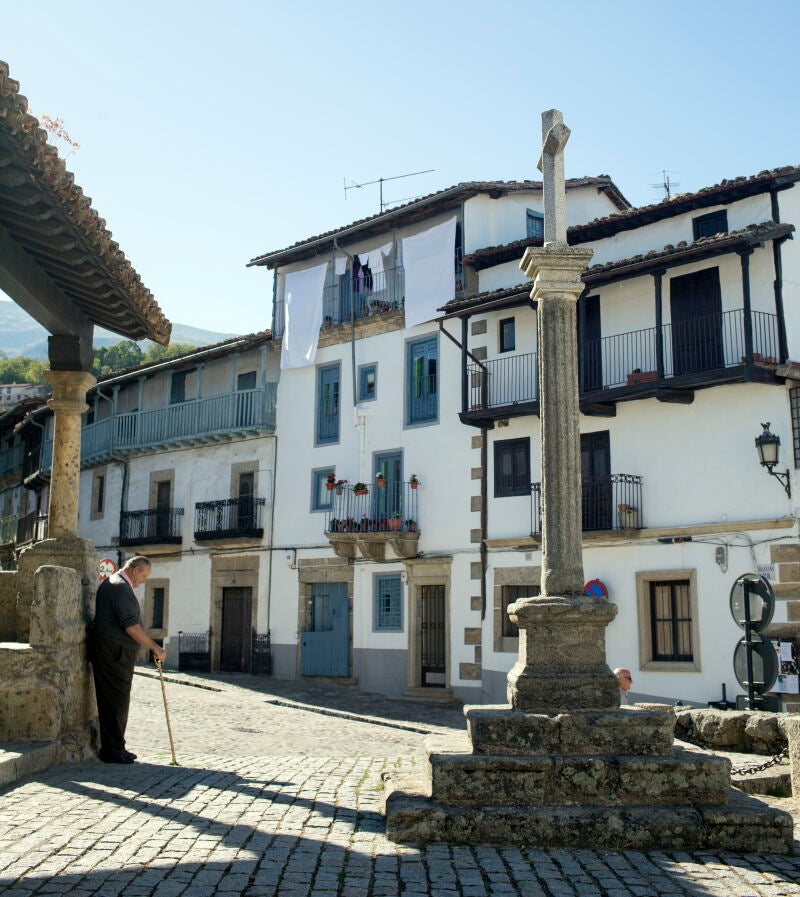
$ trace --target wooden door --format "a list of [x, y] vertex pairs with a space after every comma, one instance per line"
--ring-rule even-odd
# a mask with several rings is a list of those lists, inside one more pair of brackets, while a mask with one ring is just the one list
[[724, 357], [722, 337], [722, 311], [718, 268], [716, 267], [670, 279], [670, 297], [673, 371], [674, 375], [710, 370], [724, 366]]
[[421, 632], [421, 649], [420, 653], [421, 665], [421, 686], [426, 687], [447, 687], [446, 670], [446, 610], [444, 585], [431, 585], [420, 587]]
[[579, 347], [582, 363], [582, 391], [589, 391], [601, 389], [603, 385], [602, 347], [601, 332], [600, 307], [600, 296], [587, 296], [580, 300], [582, 304], [582, 328]]
[[385, 478], [385, 485], [382, 489], [377, 487], [372, 491], [373, 497], [373, 505], [372, 516], [379, 521], [397, 519], [404, 520], [404, 506], [402, 463], [402, 454], [398, 452], [375, 454], [374, 463], [374, 474], [376, 481], [379, 474]]
[[612, 495], [612, 488], [610, 470], [610, 446], [609, 431], [581, 434], [582, 505], [582, 527], [584, 531], [592, 530], [609, 529], [613, 528]]
[[347, 677], [350, 672], [350, 623], [349, 602], [346, 583], [321, 583], [312, 585], [311, 627], [301, 633], [301, 675], [314, 676]]
[[251, 635], [252, 589], [248, 587], [229, 587], [223, 589], [220, 665], [220, 671], [237, 672], [249, 672]]

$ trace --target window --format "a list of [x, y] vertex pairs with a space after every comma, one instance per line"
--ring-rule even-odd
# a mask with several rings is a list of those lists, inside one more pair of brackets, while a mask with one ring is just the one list
[[400, 573], [391, 575], [376, 575], [374, 585], [375, 620], [374, 627], [375, 631], [402, 631], [402, 586]]
[[527, 237], [531, 238], [538, 237], [543, 237], [544, 233], [544, 218], [543, 214], [527, 208], [526, 213], [526, 223]]
[[102, 513], [104, 507], [105, 485], [105, 476], [100, 474], [97, 478], [97, 486], [94, 509], [96, 513]]
[[494, 467], [495, 497], [530, 495], [530, 442], [528, 437], [510, 440], [494, 442]]
[[636, 573], [640, 668], [644, 670], [662, 670], [691, 672], [700, 671], [697, 583], [695, 570], [667, 570]]
[[800, 469], [800, 386], [793, 386], [789, 391], [794, 453], [794, 464], [795, 468]]
[[170, 404], [176, 404], [186, 402], [186, 383], [187, 371], [181, 371], [179, 372], [173, 372], [171, 379], [170, 398]]
[[361, 366], [359, 369], [359, 401], [367, 401], [374, 400], [377, 394], [376, 390], [377, 384], [377, 366], [374, 364]]
[[692, 219], [693, 231], [693, 236], [695, 240], [713, 236], [719, 233], [728, 233], [727, 210], [721, 210]]
[[317, 444], [325, 444], [339, 442], [340, 382], [340, 370], [338, 365], [319, 368], [317, 378]]
[[515, 321], [514, 317], [500, 320], [499, 325], [499, 352], [504, 352], [513, 351], [515, 348]]
[[256, 388], [257, 375], [256, 371], [251, 371], [249, 372], [241, 373], [237, 375], [237, 385], [236, 387], [237, 391], [241, 391], [252, 390]]
[[92, 483], [90, 514], [90, 520], [101, 519], [104, 515], [104, 510], [106, 487], [106, 467], [94, 471]]
[[328, 475], [336, 473], [334, 466], [312, 470], [312, 494], [311, 511], [324, 511], [330, 509], [332, 501], [331, 497], [333, 493], [327, 489], [327, 481]]
[[165, 589], [162, 587], [157, 587], [152, 589], [152, 607], [150, 629], [159, 630], [163, 628], [164, 612], [164, 603]]
[[501, 636], [504, 638], [518, 638], [519, 634], [519, 629], [517, 625], [510, 620], [508, 613], [508, 607], [521, 598], [540, 595], [540, 585], [536, 585], [506, 585], [502, 586], [502, 625]]
[[408, 401], [408, 412], [407, 421], [409, 425], [436, 421], [438, 417], [438, 346], [437, 337], [409, 342], [407, 351]]

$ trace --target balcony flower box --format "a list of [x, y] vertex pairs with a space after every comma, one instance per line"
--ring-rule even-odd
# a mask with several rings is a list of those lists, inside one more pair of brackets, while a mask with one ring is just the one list
[[627, 385], [630, 386], [657, 380], [657, 371], [642, 371], [637, 369], [627, 374]]

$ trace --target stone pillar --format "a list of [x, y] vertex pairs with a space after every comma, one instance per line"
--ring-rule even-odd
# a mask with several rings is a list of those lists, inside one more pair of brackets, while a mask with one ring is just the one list
[[528, 248], [519, 267], [535, 281], [531, 296], [537, 302], [542, 472], [542, 562], [541, 597], [520, 600], [510, 607], [511, 618], [520, 628], [520, 655], [508, 678], [508, 700], [514, 709], [533, 712], [592, 709], [612, 709], [619, 706], [619, 686], [605, 661], [605, 628], [617, 613], [616, 605], [583, 595], [581, 476], [579, 409], [576, 332], [576, 304], [582, 289], [581, 274], [592, 257], [592, 251], [553, 240], [541, 248]]
[[45, 377], [53, 389], [53, 396], [47, 403], [54, 413], [54, 433], [51, 480], [49, 498], [48, 536], [52, 538], [77, 537], [81, 438], [81, 414], [88, 409], [85, 400], [87, 390], [96, 382], [91, 373], [83, 371], [50, 371], [45, 372]]

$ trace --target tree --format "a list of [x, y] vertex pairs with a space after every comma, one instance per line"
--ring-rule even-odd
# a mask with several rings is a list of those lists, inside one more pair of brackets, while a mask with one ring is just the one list
[[143, 359], [145, 363], [153, 362], [173, 357], [195, 351], [196, 347], [190, 344], [182, 343], [174, 343], [166, 347], [154, 343], [146, 351]]
[[47, 363], [23, 356], [0, 359], [0, 384], [18, 383], [46, 384], [43, 374], [48, 368]]
[[113, 345], [95, 348], [92, 374], [96, 377], [105, 376], [115, 371], [138, 366], [143, 362], [144, 354], [136, 342], [124, 340]]

